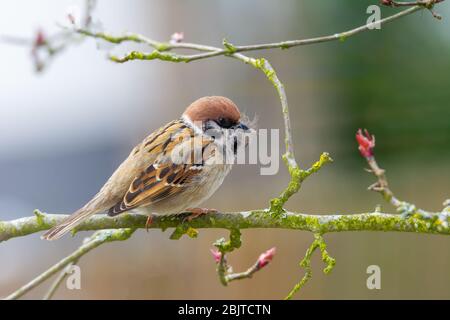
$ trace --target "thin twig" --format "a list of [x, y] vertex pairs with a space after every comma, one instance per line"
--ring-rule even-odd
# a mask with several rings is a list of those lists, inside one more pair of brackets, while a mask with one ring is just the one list
[[368, 187], [368, 189], [380, 193], [385, 200], [391, 204], [401, 213], [405, 216], [408, 216], [416, 213], [425, 218], [431, 218], [435, 213], [430, 212], [419, 208], [412, 204], [398, 199], [389, 187], [388, 181], [386, 175], [385, 170], [380, 168], [377, 163], [375, 156], [371, 158], [366, 160], [370, 168], [368, 171], [372, 173], [377, 178], [377, 182]]
[[77, 264], [78, 259], [77, 259], [72, 262], [69, 263], [60, 273], [50, 287], [46, 294], [44, 295], [43, 300], [50, 300], [56, 292], [59, 287], [63, 281], [67, 276], [69, 271], [72, 266]]
[[312, 277], [311, 258], [316, 249], [319, 248], [321, 255], [322, 260], [326, 266], [323, 270], [324, 274], [329, 274], [334, 267], [336, 262], [334, 258], [331, 257], [326, 249], [326, 243], [321, 233], [314, 233], [314, 240], [310, 246], [307, 250], [303, 259], [299, 263], [300, 267], [305, 268], [305, 273], [301, 280], [296, 284], [286, 297], [285, 300], [290, 300], [311, 278]]
[[315, 251], [318, 247], [319, 246], [316, 240], [314, 240], [312, 244], [308, 248], [303, 259], [300, 261], [299, 266], [303, 268], [304, 268], [305, 272], [304, 276], [301, 279], [291, 290], [285, 298], [285, 300], [290, 300], [298, 291], [304, 287], [306, 283], [310, 280], [312, 276], [311, 259], [312, 256]]
[[383, 0], [380, 2], [384, 5], [394, 7], [403, 7], [410, 6], [408, 7], [415, 6], [433, 6], [433, 5], [441, 2], [445, 0], [428, 0], [408, 1], [401, 1], [387, 0]]
[[405, 217], [417, 213], [423, 218], [432, 218], [435, 213], [429, 212], [422, 209], [418, 209], [415, 205], [398, 199], [391, 190], [384, 169], [380, 168], [376, 160], [374, 151], [375, 147], [375, 136], [370, 134], [367, 130], [362, 131], [360, 128], [356, 134], [356, 138], [359, 146], [358, 148], [361, 154], [366, 160], [370, 168], [365, 170], [371, 173], [377, 178], [377, 181], [368, 187], [369, 190], [380, 193], [384, 199], [386, 201], [392, 205]]
[[275, 254], [276, 249], [272, 248], [262, 253], [258, 258], [254, 264], [245, 271], [236, 273], [232, 272], [232, 267], [228, 265], [226, 253], [231, 251], [224, 252], [222, 248], [215, 243], [216, 247], [218, 246], [219, 250], [211, 250], [214, 258], [217, 264], [217, 271], [219, 279], [224, 286], [233, 281], [251, 278], [253, 274], [259, 271], [271, 262]]
[[14, 300], [19, 298], [43, 282], [56, 273], [64, 269], [68, 265], [81, 258], [81, 257], [102, 244], [113, 241], [120, 241], [128, 239], [134, 231], [134, 229], [113, 229], [111, 230], [104, 230], [98, 231], [92, 235], [90, 239], [82, 245], [70, 255], [66, 257], [35, 278], [5, 298], [7, 300]]
[[230, 273], [226, 276], [226, 280], [228, 283], [235, 280], [239, 280], [243, 279], [250, 278], [254, 275], [253, 274], [260, 270], [266, 266], [272, 261], [275, 254], [275, 247], [272, 248], [266, 251], [261, 254], [260, 255], [255, 263], [249, 268], [246, 271], [238, 273]]
[[122, 36], [115, 36], [100, 32], [96, 33], [83, 29], [77, 29], [76, 32], [95, 38], [100, 38], [106, 41], [118, 44], [125, 41], [144, 43], [159, 51], [166, 51], [179, 48], [196, 50], [201, 51], [213, 51], [213, 54], [202, 57], [198, 57], [196, 60], [222, 55], [232, 56], [233, 53], [279, 48], [286, 49], [293, 47], [320, 43], [341, 40], [345, 40], [355, 35], [365, 31], [370, 30], [379, 25], [386, 24], [402, 17], [409, 15], [425, 8], [423, 5], [417, 5], [375, 22], [370, 23], [345, 31], [325, 36], [296, 40], [292, 40], [270, 43], [251, 45], [232, 45], [227, 48], [222, 48], [211, 46], [200, 45], [192, 43], [177, 43], [161, 42], [153, 40], [138, 34], [129, 34]]
[[395, 7], [403, 7], [420, 6], [429, 10], [430, 12], [436, 19], [441, 20], [442, 18], [440, 15], [433, 10], [434, 5], [444, 1], [445, 0], [427, 0], [409, 1], [405, 2], [405, 1], [383, 0], [381, 0], [381, 3], [386, 6]]
[[[29, 46], [31, 51], [33, 64], [37, 72], [41, 72], [50, 62], [53, 59], [59, 54], [63, 52], [69, 46], [79, 42], [80, 39], [74, 36], [73, 32], [68, 32], [66, 29], [51, 36], [46, 36], [43, 31], [39, 29], [35, 34], [34, 38], [30, 39], [27, 38], [0, 34], [0, 42], [5, 42], [11, 44], [22, 46]], [[89, 28], [92, 24], [92, 14], [96, 5], [97, 0], [85, 0], [84, 13], [83, 17], [79, 17], [81, 26], [84, 28]]]
[[233, 273], [226, 275], [226, 279], [227, 283], [231, 282], [235, 280], [240, 280], [248, 278], [251, 278], [254, 273], [262, 269], [258, 267], [258, 262], [255, 262], [252, 266], [245, 271], [243, 272], [237, 273]]

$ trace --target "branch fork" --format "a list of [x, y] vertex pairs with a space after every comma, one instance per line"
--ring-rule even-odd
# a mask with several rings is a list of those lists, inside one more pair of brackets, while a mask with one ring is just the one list
[[213, 245], [218, 249], [211, 249], [211, 253], [217, 265], [217, 271], [221, 285], [227, 286], [231, 282], [235, 280], [240, 280], [252, 277], [255, 272], [259, 271], [271, 262], [277, 249], [274, 247], [260, 254], [256, 262], [244, 272], [234, 273], [232, 267], [228, 263], [226, 254], [231, 252], [235, 249], [239, 248], [241, 244], [241, 232], [237, 229], [232, 229], [230, 232], [230, 240], [226, 241], [222, 238], [216, 241]]
[[408, 1], [404, 1], [384, 0], [380, 0], [381, 4], [391, 7], [415, 7], [413, 6], [422, 7], [428, 9], [434, 18], [441, 20], [442, 16], [437, 13], [433, 10], [435, 4], [445, 1], [443, 0], [428, 0]]

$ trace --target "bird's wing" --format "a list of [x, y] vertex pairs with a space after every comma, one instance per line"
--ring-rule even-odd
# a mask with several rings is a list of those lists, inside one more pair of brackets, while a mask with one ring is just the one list
[[155, 159], [149, 164], [147, 164], [131, 183], [122, 200], [117, 203], [109, 209], [108, 215], [113, 216], [125, 211], [138, 207], [152, 204], [184, 191], [186, 187], [199, 182], [204, 162], [214, 155], [213, 140], [203, 136], [195, 135], [193, 129], [187, 126], [180, 121], [175, 121], [164, 128], [157, 134], [152, 136], [146, 141], [144, 141], [139, 152], [154, 154], [158, 155], [157, 157], [149, 156], [149, 159]]

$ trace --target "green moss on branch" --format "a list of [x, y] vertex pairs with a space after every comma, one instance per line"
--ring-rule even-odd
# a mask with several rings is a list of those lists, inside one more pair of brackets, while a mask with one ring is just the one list
[[[366, 231], [373, 231], [412, 232], [416, 233], [450, 235], [448, 224], [443, 224], [439, 219], [425, 219], [415, 216], [405, 218], [400, 215], [376, 212], [342, 215], [317, 215], [298, 213], [286, 211], [283, 215], [278, 217], [268, 209], [260, 209], [247, 212], [225, 213], [218, 212], [199, 217], [189, 222], [185, 221], [186, 214], [159, 216], [154, 217], [149, 229], [158, 229], [165, 230], [169, 228], [176, 228], [182, 225], [198, 229], [208, 228], [235, 229], [266, 228], [300, 230], [323, 234], [333, 232]], [[41, 217], [32, 216], [9, 221], [0, 222], [0, 241], [5, 241], [16, 237], [20, 237], [46, 230], [61, 222], [68, 215], [48, 214], [42, 213]], [[145, 228], [147, 216], [130, 213], [125, 213], [114, 218], [103, 215], [96, 215], [89, 218], [77, 228], [75, 232], [82, 231], [127, 228], [134, 229]]]

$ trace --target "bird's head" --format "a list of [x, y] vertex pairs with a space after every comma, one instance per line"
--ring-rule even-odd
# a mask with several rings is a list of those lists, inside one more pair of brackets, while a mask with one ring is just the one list
[[196, 132], [214, 138], [218, 144], [225, 144], [232, 150], [235, 155], [240, 145], [244, 146], [248, 143], [248, 139], [245, 134], [250, 134], [256, 132], [246, 122], [242, 120], [241, 114], [236, 104], [228, 98], [220, 96], [206, 96], [195, 101], [184, 111], [182, 118], [192, 126]]

